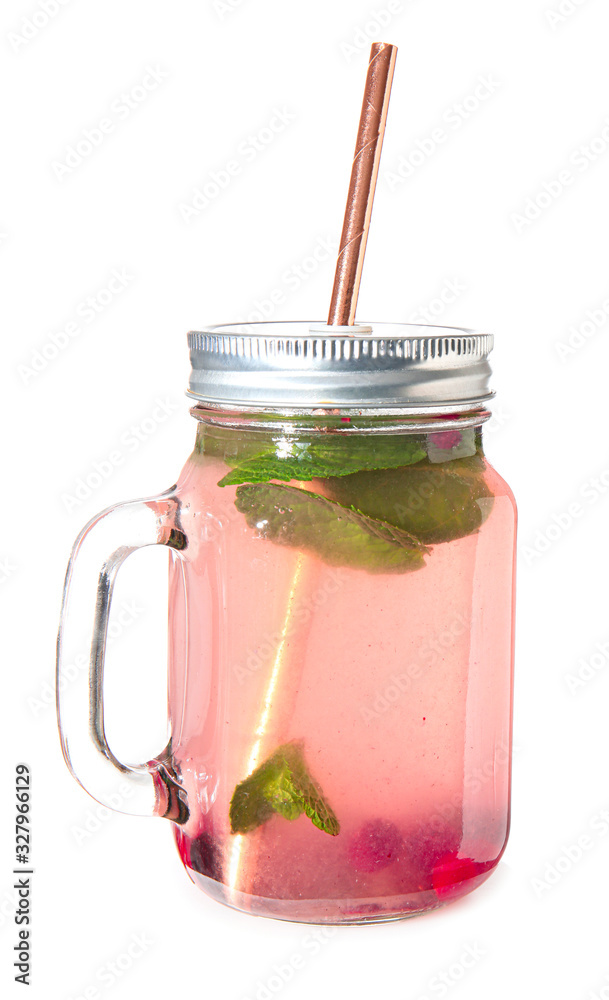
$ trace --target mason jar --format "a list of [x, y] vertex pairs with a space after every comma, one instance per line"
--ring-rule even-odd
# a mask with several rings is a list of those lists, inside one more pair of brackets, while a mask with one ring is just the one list
[[[89, 674], [58, 694], [64, 756], [80, 782], [105, 804], [121, 780], [133, 788], [124, 810], [170, 818], [181, 859], [192, 881], [216, 900], [254, 914], [315, 923], [365, 923], [414, 915], [460, 897], [488, 879], [505, 849], [509, 822], [516, 507], [511, 490], [485, 459], [483, 436], [490, 399], [489, 336], [462, 329], [376, 323], [351, 327], [291, 322], [217, 326], [189, 335], [195, 445], [174, 487], [156, 497], [118, 505], [95, 518], [79, 536], [69, 565], [59, 641], [59, 670], [86, 636], [91, 650]], [[118, 760], [109, 746], [104, 729], [103, 676], [107, 625], [115, 576], [127, 554], [154, 543], [169, 550], [168, 744], [154, 760], [133, 765]]]

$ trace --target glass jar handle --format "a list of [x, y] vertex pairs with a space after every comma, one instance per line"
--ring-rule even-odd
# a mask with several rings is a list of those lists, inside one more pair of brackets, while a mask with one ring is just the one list
[[[173, 488], [158, 497], [118, 504], [97, 515], [82, 531], [76, 540], [67, 569], [57, 647], [57, 707], [63, 754], [74, 777], [98, 802], [127, 814], [163, 816], [182, 824], [189, 817], [186, 795], [173, 771], [169, 755], [161, 754], [157, 760], [138, 765], [128, 765], [118, 760], [108, 745], [104, 724], [103, 678], [108, 624], [113, 589], [117, 573], [126, 558], [141, 547], [158, 544], [168, 546], [178, 558], [188, 543], [179, 523], [179, 505]], [[65, 665], [82, 661], [83, 650], [88, 650], [88, 671], [79, 671], [69, 684], [62, 683]]]

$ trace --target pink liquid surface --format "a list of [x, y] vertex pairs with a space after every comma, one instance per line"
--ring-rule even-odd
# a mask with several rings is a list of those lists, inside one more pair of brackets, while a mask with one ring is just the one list
[[[173, 764], [187, 792], [190, 818], [174, 831], [181, 857], [192, 880], [217, 900], [256, 914], [322, 923], [386, 920], [427, 910], [469, 892], [489, 876], [504, 850], [509, 825], [514, 506], [509, 488], [489, 466], [484, 477], [495, 499], [482, 499], [491, 511], [477, 533], [432, 547], [424, 568], [405, 574], [371, 574], [363, 570], [331, 567], [313, 555], [263, 539], [234, 507], [235, 488], [216, 485], [228, 469], [221, 460], [194, 454], [185, 467], [178, 484], [182, 527], [189, 540], [182, 558], [174, 557], [170, 572], [170, 704]], [[247, 834], [230, 833], [229, 806], [235, 787], [282, 744], [302, 739], [308, 768], [341, 823], [338, 837], [317, 829], [304, 814], [292, 822], [278, 815]]]

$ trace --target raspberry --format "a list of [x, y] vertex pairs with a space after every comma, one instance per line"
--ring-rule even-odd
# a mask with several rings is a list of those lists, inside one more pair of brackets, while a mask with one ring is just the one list
[[405, 854], [412, 863], [423, 872], [431, 873], [438, 860], [444, 855], [457, 852], [461, 839], [461, 831], [457, 828], [444, 821], [437, 820], [435, 823], [414, 828], [408, 831], [405, 837]]
[[452, 431], [444, 431], [432, 434], [431, 436], [431, 440], [436, 447], [443, 450], [448, 450], [453, 448], [460, 444], [462, 437], [461, 432], [454, 430]]
[[351, 864], [358, 871], [370, 873], [382, 870], [394, 862], [398, 858], [403, 841], [399, 831], [395, 824], [385, 820], [375, 820], [365, 823], [351, 839], [348, 851]]
[[495, 864], [494, 860], [483, 862], [477, 862], [470, 858], [458, 858], [455, 853], [449, 853], [440, 858], [434, 867], [432, 877], [434, 890], [440, 899], [449, 899], [462, 893], [463, 883], [488, 871]]
[[411, 828], [405, 832], [401, 854], [406, 866], [406, 881], [417, 891], [433, 891], [433, 871], [440, 859], [449, 854], [457, 854], [461, 841], [461, 832], [459, 828], [438, 817], [434, 821]]
[[209, 877], [220, 881], [222, 877], [221, 865], [218, 848], [213, 838], [209, 832], [204, 831], [191, 841], [190, 848], [189, 867], [198, 872]]

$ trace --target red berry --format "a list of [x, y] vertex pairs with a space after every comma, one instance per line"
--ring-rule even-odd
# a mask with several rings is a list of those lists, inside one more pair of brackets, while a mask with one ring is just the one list
[[462, 437], [461, 432], [456, 430], [451, 431], [444, 431], [432, 434], [431, 436], [431, 440], [436, 447], [443, 450], [451, 449], [460, 444]]
[[204, 831], [190, 842], [189, 865], [193, 870], [216, 880], [221, 880], [222, 874], [221, 858], [217, 843], [209, 832]]
[[445, 855], [437, 861], [433, 869], [433, 887], [438, 897], [445, 900], [461, 894], [464, 882], [469, 880], [488, 871], [495, 861], [477, 862], [470, 858], [458, 858], [455, 853]]
[[436, 819], [435, 822], [411, 828], [405, 833], [405, 854], [414, 866], [430, 877], [434, 866], [440, 858], [447, 854], [457, 853], [461, 839], [461, 831], [457, 825], [453, 825], [443, 820]]
[[349, 845], [349, 857], [351, 864], [356, 870], [369, 873], [382, 870], [394, 862], [397, 858], [403, 843], [399, 830], [393, 823], [385, 820], [374, 820], [364, 824], [352, 838]]

